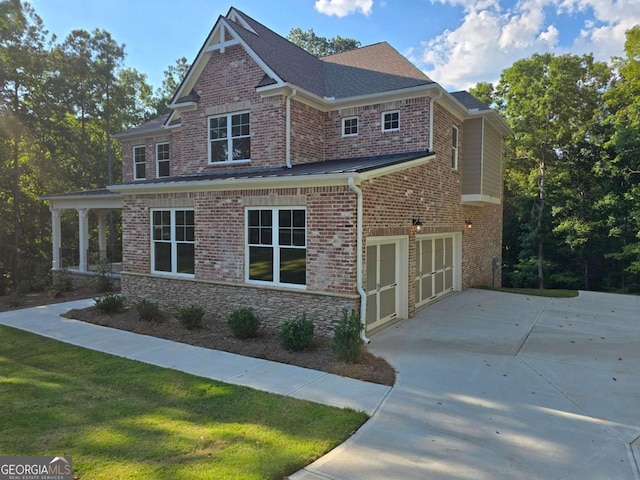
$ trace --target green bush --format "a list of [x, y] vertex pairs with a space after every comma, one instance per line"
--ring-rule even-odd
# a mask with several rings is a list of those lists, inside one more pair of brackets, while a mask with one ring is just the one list
[[8, 306], [14, 308], [22, 306], [25, 300], [24, 294], [16, 289], [12, 289], [7, 292], [7, 298], [6, 302]]
[[108, 275], [108, 269], [106, 263], [101, 263], [98, 267], [97, 275], [93, 278], [93, 286], [98, 292], [102, 293], [109, 292], [113, 290], [113, 281]]
[[279, 330], [278, 334], [281, 344], [286, 350], [295, 351], [299, 351], [309, 347], [313, 339], [314, 333], [314, 324], [312, 320], [307, 318], [306, 314], [294, 320], [286, 321]]
[[150, 322], [157, 321], [161, 319], [161, 313], [158, 304], [146, 299], [142, 299], [136, 303], [136, 308], [139, 319], [146, 322]]
[[117, 294], [108, 294], [101, 297], [94, 298], [95, 306], [100, 310], [107, 313], [115, 313], [123, 309], [124, 305], [125, 298], [121, 295]]
[[185, 328], [191, 330], [200, 327], [205, 313], [204, 309], [198, 305], [192, 305], [190, 306], [185, 306], [178, 309], [175, 316], [179, 323]]
[[355, 363], [360, 359], [362, 352], [362, 348], [363, 342], [360, 336], [362, 325], [353, 308], [349, 315], [345, 309], [342, 317], [335, 330], [333, 338], [330, 344], [330, 348], [339, 360], [351, 363]]
[[228, 316], [227, 323], [234, 336], [238, 338], [248, 338], [257, 336], [257, 333], [260, 327], [260, 319], [255, 313], [252, 308], [242, 308], [233, 312]]
[[57, 271], [53, 272], [51, 278], [51, 282], [48, 288], [48, 293], [52, 298], [56, 298], [60, 297], [64, 293], [73, 290], [73, 283], [70, 275], [67, 271], [63, 270], [64, 271]]

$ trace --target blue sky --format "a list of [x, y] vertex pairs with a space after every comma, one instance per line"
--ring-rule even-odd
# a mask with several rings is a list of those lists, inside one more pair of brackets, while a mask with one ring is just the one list
[[540, 52], [567, 53], [594, 53], [596, 59], [607, 61], [613, 56], [623, 56], [624, 32], [640, 21], [640, 0], [275, 0], [236, 0], [232, 3], [212, 0], [30, 0], [32, 5], [49, 31], [62, 39], [74, 29], [106, 29], [118, 42], [126, 45], [127, 65], [147, 74], [154, 87], [160, 87], [164, 70], [178, 58], [183, 56], [192, 61], [219, 15], [225, 15], [232, 5], [285, 37], [292, 28], [313, 29], [318, 36], [331, 37], [338, 35], [358, 39], [363, 45], [387, 41], [435, 80], [450, 90], [465, 89], [480, 81], [497, 82], [501, 71], [517, 60]]

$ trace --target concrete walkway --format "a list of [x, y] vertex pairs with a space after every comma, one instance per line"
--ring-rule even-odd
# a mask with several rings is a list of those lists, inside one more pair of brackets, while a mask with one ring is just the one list
[[345, 443], [295, 475], [294, 480], [458, 479], [481, 480], [512, 479], [639, 480], [640, 452], [640, 297], [583, 292], [575, 299], [552, 299], [467, 289], [424, 309], [417, 316], [375, 335], [369, 349], [390, 361], [398, 371], [397, 383], [373, 418]]
[[61, 317], [60, 315], [74, 308], [85, 308], [94, 304], [93, 300], [88, 299], [0, 313], [0, 324], [24, 330], [57, 340], [99, 351], [232, 384], [247, 386], [257, 389], [342, 408], [352, 408], [372, 415], [390, 391], [389, 387], [300, 367], [262, 360], [170, 341], [153, 337], [99, 326]]

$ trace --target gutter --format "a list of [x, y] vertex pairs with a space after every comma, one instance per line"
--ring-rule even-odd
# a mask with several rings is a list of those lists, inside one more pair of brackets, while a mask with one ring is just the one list
[[361, 299], [360, 308], [360, 320], [361, 324], [360, 337], [364, 342], [366, 344], [370, 343], [370, 339], [366, 335], [365, 331], [366, 325], [366, 293], [362, 286], [362, 257], [363, 237], [362, 232], [363, 228], [363, 194], [360, 188], [356, 186], [353, 177], [348, 177], [348, 185], [353, 192], [357, 194], [357, 232], [356, 275], [356, 287]]
[[433, 141], [434, 119], [434, 110], [435, 102], [442, 97], [443, 93], [441, 89], [437, 96], [431, 98], [430, 102], [429, 115], [429, 143], [428, 150], [433, 153]]
[[285, 141], [286, 145], [285, 162], [287, 168], [292, 168], [291, 159], [291, 99], [296, 96], [298, 90], [293, 89], [290, 95], [286, 96], [286, 137]]

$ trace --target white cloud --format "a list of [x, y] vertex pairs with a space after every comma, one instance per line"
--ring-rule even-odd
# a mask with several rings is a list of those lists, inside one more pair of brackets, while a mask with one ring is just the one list
[[365, 15], [370, 15], [373, 5], [373, 0], [316, 0], [315, 9], [322, 14], [330, 15], [334, 15], [338, 17], [344, 17], [348, 15], [359, 11]]
[[[439, 35], [422, 43], [422, 52], [411, 51], [412, 60], [424, 68], [427, 74], [448, 88], [468, 88], [479, 81], [497, 82], [501, 72], [519, 59], [541, 52], [568, 53], [580, 54], [593, 52], [596, 59], [607, 61], [614, 55], [622, 55], [625, 36], [624, 32], [640, 21], [640, 0], [521, 0], [510, 8], [505, 8], [500, 4], [501, 0], [430, 0], [433, 2], [464, 7], [464, 16], [457, 28], [445, 31]], [[560, 15], [570, 15], [577, 12], [589, 15], [592, 19], [586, 22], [580, 34], [570, 47], [559, 47], [559, 41], [563, 18], [552, 24], [545, 14], [545, 9], [555, 9]], [[568, 17], [568, 21], [575, 21], [575, 17]]]

